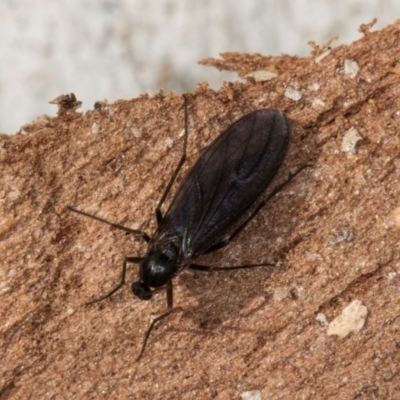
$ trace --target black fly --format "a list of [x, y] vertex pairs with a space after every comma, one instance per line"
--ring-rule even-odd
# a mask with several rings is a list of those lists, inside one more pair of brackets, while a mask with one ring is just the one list
[[185, 133], [182, 157], [155, 211], [158, 228], [152, 238], [141, 230], [134, 230], [75, 209], [68, 206], [70, 210], [97, 220], [127, 232], [140, 235], [149, 244], [145, 257], [126, 257], [123, 263], [121, 280], [117, 287], [105, 295], [89, 304], [105, 299], [117, 291], [125, 282], [126, 266], [128, 262], [140, 263], [139, 280], [132, 284], [132, 291], [140, 300], [149, 300], [156, 291], [165, 290], [167, 295], [167, 311], [152, 321], [147, 331], [138, 359], [142, 356], [149, 336], [155, 324], [173, 311], [173, 292], [172, 279], [185, 268], [189, 268], [202, 271], [219, 270], [228, 270], [255, 266], [215, 268], [194, 264], [194, 260], [201, 255], [226, 245], [252, 217], [258, 211], [259, 207], [241, 224], [242, 218], [252, 207], [266, 189], [282, 163], [288, 146], [290, 131], [286, 117], [281, 111], [274, 109], [262, 109], [246, 115], [229, 127], [208, 146], [180, 184], [165, 215], [161, 215], [161, 208], [186, 157], [188, 129], [187, 99], [185, 96]]

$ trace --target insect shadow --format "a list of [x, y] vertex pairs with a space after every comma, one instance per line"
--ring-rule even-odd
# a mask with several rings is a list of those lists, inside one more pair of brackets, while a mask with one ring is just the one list
[[125, 284], [127, 263], [139, 263], [139, 278], [131, 287], [135, 296], [142, 300], [149, 300], [155, 292], [166, 290], [167, 311], [153, 319], [145, 335], [137, 361], [143, 356], [150, 333], [156, 324], [171, 313], [173, 309], [173, 288], [172, 279], [185, 268], [202, 272], [217, 271], [225, 271], [274, 265], [266, 263], [225, 267], [221, 268], [198, 264], [194, 262], [200, 255], [208, 253], [223, 247], [233, 240], [265, 203], [297, 174], [301, 168], [264, 200], [253, 208], [277, 172], [284, 159], [288, 146], [290, 134], [289, 124], [283, 112], [272, 108], [255, 111], [244, 116], [229, 127], [206, 148], [197, 161], [182, 180], [165, 214], [161, 214], [161, 208], [186, 158], [188, 134], [188, 99], [184, 94], [185, 130], [182, 156], [155, 210], [157, 228], [152, 238], [144, 231], [129, 228], [112, 222], [69, 206], [69, 210], [132, 234], [139, 235], [149, 244], [145, 257], [124, 257], [120, 281], [116, 287], [101, 297], [88, 303], [92, 304], [108, 298]]

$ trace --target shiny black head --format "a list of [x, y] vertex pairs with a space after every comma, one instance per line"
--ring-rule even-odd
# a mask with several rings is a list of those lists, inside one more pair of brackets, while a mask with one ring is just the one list
[[141, 281], [133, 283], [132, 288], [133, 293], [139, 298], [143, 300], [147, 300], [151, 298], [151, 288], [160, 288], [167, 284], [175, 275], [178, 269], [177, 262], [178, 255], [176, 249], [172, 247], [162, 249], [154, 248], [150, 250], [141, 263], [139, 275]]
[[132, 285], [132, 291], [136, 297], [137, 297], [142, 300], [150, 300], [152, 297], [152, 292], [150, 288], [148, 286], [141, 282], [134, 282]]

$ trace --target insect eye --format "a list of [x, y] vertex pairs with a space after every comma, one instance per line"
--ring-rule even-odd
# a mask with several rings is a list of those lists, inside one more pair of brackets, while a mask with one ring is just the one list
[[152, 292], [150, 288], [142, 282], [134, 282], [132, 285], [132, 291], [136, 297], [137, 297], [142, 300], [150, 300], [152, 297]]

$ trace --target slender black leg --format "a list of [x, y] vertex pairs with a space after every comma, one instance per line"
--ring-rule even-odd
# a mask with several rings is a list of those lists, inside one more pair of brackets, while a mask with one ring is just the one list
[[70, 206], [67, 206], [68, 209], [74, 212], [85, 216], [91, 218], [108, 225], [121, 230], [125, 231], [129, 233], [141, 235], [143, 239], [147, 242], [151, 241], [149, 236], [146, 232], [139, 230], [132, 229], [121, 225], [119, 224], [113, 223], [102, 218], [96, 216], [76, 209]]
[[185, 132], [183, 148], [183, 153], [179, 162], [161, 198], [155, 211], [157, 223], [159, 225], [162, 219], [161, 207], [165, 200], [178, 174], [180, 170], [186, 159], [187, 138], [188, 136], [188, 124], [187, 97], [183, 95], [184, 99], [185, 115]]
[[119, 284], [115, 287], [109, 292], [101, 297], [95, 300], [86, 303], [86, 305], [91, 305], [91, 304], [99, 302], [109, 297], [115, 293], [117, 291], [125, 284], [126, 272], [126, 264], [129, 262], [135, 263], [139, 263], [143, 258], [139, 257], [125, 257], [124, 262], [123, 260], [123, 265], [121, 273], [121, 278]]
[[167, 307], [167, 311], [161, 315], [152, 320], [152, 321], [146, 333], [139, 356], [138, 356], [136, 361], [140, 360], [145, 350], [148, 339], [151, 332], [156, 323], [163, 319], [170, 314], [173, 310], [173, 289], [172, 282], [171, 280], [167, 283], [166, 287]]
[[[254, 217], [266, 203], [285, 187], [289, 183], [303, 170], [312, 166], [309, 165], [305, 165], [301, 167], [296, 171], [292, 174], [290, 174], [288, 179], [280, 185], [276, 187], [272, 193], [265, 199], [261, 202], [251, 214], [232, 234], [229, 238], [212, 246], [212, 247], [208, 249], [206, 253], [208, 253], [224, 247], [232, 241], [247, 225]], [[270, 265], [269, 263], [264, 265]], [[215, 268], [212, 270], [216, 270]]]
[[187, 267], [193, 270], [204, 272], [212, 272], [217, 271], [215, 272], [224, 271], [228, 271], [242, 269], [247, 269], [260, 267], [269, 266], [275, 266], [275, 264], [267, 263], [261, 263], [259, 264], [253, 264], [237, 266], [219, 267], [215, 267], [196, 264], [191, 264], [191, 265]]

